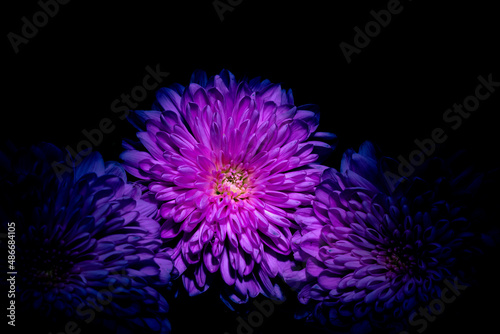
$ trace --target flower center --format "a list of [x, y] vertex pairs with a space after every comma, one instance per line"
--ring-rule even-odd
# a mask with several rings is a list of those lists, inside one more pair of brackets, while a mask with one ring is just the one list
[[229, 197], [228, 198], [236, 200], [240, 200], [248, 197], [248, 173], [245, 171], [237, 170], [227, 165], [224, 169], [218, 171], [214, 171], [214, 177], [213, 181], [214, 187], [214, 194], [221, 198]]
[[386, 257], [386, 262], [388, 269], [396, 273], [404, 273], [415, 274], [415, 271], [418, 270], [417, 261], [413, 251], [412, 247], [408, 245], [401, 245], [394, 247], [388, 247], [388, 253]]
[[23, 257], [24, 259], [28, 258], [32, 261], [30, 266], [26, 268], [28, 284], [46, 287], [65, 282], [68, 276], [70, 269], [73, 265], [73, 261], [70, 260], [66, 251], [53, 249], [47, 249], [36, 252], [31, 250]]

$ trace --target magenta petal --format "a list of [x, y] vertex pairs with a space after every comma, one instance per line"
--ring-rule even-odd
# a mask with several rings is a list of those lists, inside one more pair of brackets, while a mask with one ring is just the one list
[[179, 94], [173, 90], [169, 88], [161, 88], [157, 93], [156, 97], [158, 102], [162, 107], [165, 110], [171, 110], [175, 111], [180, 109], [180, 104], [181, 98]]
[[318, 277], [318, 284], [324, 289], [329, 290], [336, 289], [341, 279], [338, 275], [325, 270]]
[[220, 263], [219, 259], [213, 255], [211, 251], [208, 246], [207, 246], [204, 251], [203, 255], [204, 263], [209, 272], [213, 273], [217, 271], [219, 269]]
[[236, 273], [234, 269], [231, 265], [229, 261], [228, 249], [222, 252], [222, 258], [220, 268], [222, 277], [226, 284], [231, 285], [235, 284], [236, 278]]
[[177, 223], [174, 220], [170, 219], [165, 221], [165, 222], [161, 228], [161, 232], [160, 233], [162, 238], [169, 239], [173, 238], [177, 236], [181, 230], [182, 225]]
[[279, 264], [276, 255], [269, 253], [271, 252], [266, 252], [265, 254], [264, 252], [264, 257], [262, 265], [262, 267], [265, 271], [270, 277], [274, 277], [278, 274]]
[[321, 264], [319, 261], [314, 258], [310, 257], [311, 258], [308, 258], [306, 265], [306, 272], [310, 275], [316, 277], [318, 277], [325, 269]]
[[318, 255], [319, 250], [320, 240], [321, 231], [316, 231], [318, 230], [307, 233], [299, 239], [298, 238], [296, 242], [299, 244], [301, 250], [302, 250], [312, 256], [317, 257]]
[[183, 284], [187, 291], [190, 297], [191, 296], [195, 296], [201, 293], [200, 289], [198, 288], [194, 279], [186, 275], [183, 275], [182, 278]]

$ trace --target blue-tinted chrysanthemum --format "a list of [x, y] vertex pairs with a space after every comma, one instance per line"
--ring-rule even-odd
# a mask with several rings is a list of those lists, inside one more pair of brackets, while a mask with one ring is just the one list
[[477, 183], [473, 181], [470, 188], [463, 188], [460, 194], [456, 187], [464, 175], [457, 178], [450, 178], [446, 175], [426, 181], [415, 176], [400, 183], [394, 188], [395, 174], [388, 174], [383, 166], [384, 159], [377, 159], [371, 143], [363, 143], [358, 154], [350, 149], [344, 154], [340, 171], [329, 169], [324, 172], [312, 207], [297, 210], [296, 219], [301, 229], [293, 235], [293, 244], [295, 259], [303, 263], [303, 269], [286, 274], [287, 281], [298, 289], [300, 302], [310, 305], [316, 318], [340, 328], [350, 329], [355, 333], [369, 332], [372, 328], [385, 327], [396, 323], [403, 326], [411, 314], [420, 307], [428, 307], [430, 301], [439, 296], [440, 290], [447, 283], [463, 282], [463, 275], [468, 267], [467, 262], [477, 250], [473, 242], [475, 234], [471, 232], [471, 222], [462, 200]]
[[0, 199], [2, 203], [0, 213], [3, 223], [14, 221], [16, 246], [15, 262], [17, 297], [18, 326], [27, 323], [27, 319], [33, 320], [39, 328], [55, 332], [63, 332], [68, 321], [74, 321], [80, 328], [105, 326], [113, 331], [125, 332], [151, 329], [163, 333], [170, 332], [170, 325], [165, 316], [169, 305], [156, 289], [168, 283], [172, 267], [172, 261], [157, 253], [161, 243], [159, 236], [159, 223], [148, 217], [155, 212], [155, 206], [141, 199], [142, 191], [137, 185], [127, 183], [125, 172], [118, 163], [104, 162], [98, 153], [91, 154], [71, 172], [66, 171], [59, 181], [51, 165], [55, 162], [63, 164], [63, 153], [51, 144], [40, 144], [27, 150], [12, 149], [0, 154]]
[[261, 293], [279, 298], [281, 293], [273, 281], [283, 266], [289, 263], [291, 230], [295, 225], [292, 215], [298, 207], [310, 204], [324, 167], [317, 163], [318, 155], [332, 150], [328, 144], [314, 139], [334, 138], [332, 134], [316, 132], [320, 115], [313, 105], [295, 106], [291, 91], [284, 91], [280, 85], [258, 79], [237, 81], [231, 72], [224, 71], [208, 80], [205, 72], [196, 72], [188, 86], [173, 85], [158, 92], [154, 111], [136, 111], [134, 115], [140, 141], [139, 145], [126, 145], [127, 150], [122, 155], [126, 170], [144, 182], [159, 203], [159, 212], [162, 223], [161, 235], [172, 249], [170, 253], [188, 291], [192, 295], [205, 291], [214, 277], [221, 275], [226, 285], [230, 287], [232, 301], [242, 302]]

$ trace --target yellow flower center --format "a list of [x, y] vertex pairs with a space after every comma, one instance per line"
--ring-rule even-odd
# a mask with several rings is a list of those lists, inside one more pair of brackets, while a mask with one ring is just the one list
[[224, 169], [214, 172], [214, 177], [213, 181], [214, 185], [214, 194], [222, 198], [227, 197], [236, 200], [240, 200], [248, 197], [248, 173], [244, 171], [237, 170], [227, 165]]

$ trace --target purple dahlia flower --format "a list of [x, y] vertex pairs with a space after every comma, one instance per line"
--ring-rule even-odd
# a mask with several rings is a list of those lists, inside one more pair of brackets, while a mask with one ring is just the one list
[[[312, 208], [297, 209], [296, 220], [301, 227], [293, 236], [294, 259], [303, 263], [302, 269], [284, 274], [286, 282], [298, 288], [300, 302], [309, 305], [311, 310], [309, 316], [331, 324], [338, 328], [350, 329], [353, 333], [366, 333], [372, 329], [396, 324], [401, 328], [417, 308], [429, 306], [429, 302], [440, 295], [441, 288], [448, 282], [462, 284], [466, 263], [480, 250], [476, 248], [467, 209], [462, 204], [454, 187], [459, 180], [439, 177], [427, 182], [417, 177], [399, 183], [394, 192], [390, 191], [393, 179], [384, 177], [386, 160], [377, 159], [373, 145], [367, 142], [361, 146], [359, 153], [349, 150], [343, 156], [340, 172], [330, 168], [323, 173]], [[469, 191], [477, 184], [475, 179]]]
[[333, 139], [333, 134], [316, 132], [319, 119], [318, 109], [313, 105], [295, 106], [291, 91], [282, 90], [280, 85], [258, 79], [237, 81], [231, 72], [225, 71], [207, 80], [205, 72], [195, 72], [188, 87], [177, 85], [159, 90], [154, 111], [136, 111], [134, 115], [140, 141], [138, 145], [124, 144], [127, 149], [122, 155], [125, 169], [149, 187], [150, 194], [159, 202], [159, 215], [162, 221], [161, 236], [173, 248], [169, 251], [190, 295], [195, 295], [206, 290], [215, 276], [219, 272], [226, 285], [232, 286], [230, 298], [239, 304], [259, 294], [280, 298], [279, 288], [272, 281], [290, 261], [291, 228], [297, 227], [292, 218], [297, 207], [310, 205], [315, 188], [325, 167], [317, 163], [319, 155], [330, 152], [332, 146], [314, 139]]
[[118, 163], [104, 162], [99, 153], [93, 153], [59, 182], [51, 166], [52, 162], [63, 162], [63, 154], [59, 149], [49, 144], [41, 144], [22, 151], [11, 148], [9, 155], [0, 151], [0, 199], [2, 203], [0, 214], [3, 222], [14, 222], [16, 243], [14, 268], [9, 269], [18, 273], [16, 280], [17, 290], [16, 295], [19, 326], [26, 325], [27, 316], [42, 329], [53, 332], [67, 331], [66, 326], [69, 321], [74, 321], [79, 328], [107, 328], [121, 333], [150, 329], [156, 332], [170, 333], [170, 324], [164, 317], [169, 305], [156, 289], [168, 282], [173, 263], [156, 252], [160, 249], [159, 224], [149, 217], [157, 209], [154, 205], [141, 199], [142, 192], [138, 185], [127, 183], [125, 172]]

